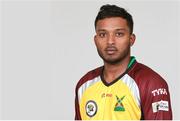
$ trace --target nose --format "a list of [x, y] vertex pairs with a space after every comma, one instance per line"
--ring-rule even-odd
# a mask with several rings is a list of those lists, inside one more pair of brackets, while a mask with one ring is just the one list
[[115, 42], [115, 38], [113, 34], [110, 34], [108, 37], [107, 43], [110, 44], [114, 44]]

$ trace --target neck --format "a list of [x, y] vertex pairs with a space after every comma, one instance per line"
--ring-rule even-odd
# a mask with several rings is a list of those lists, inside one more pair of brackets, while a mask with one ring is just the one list
[[120, 62], [115, 64], [111, 64], [104, 62], [104, 69], [103, 74], [104, 78], [107, 83], [110, 83], [117, 78], [126, 71], [126, 70], [128, 66], [128, 64], [130, 60], [130, 56], [128, 56], [125, 58]]

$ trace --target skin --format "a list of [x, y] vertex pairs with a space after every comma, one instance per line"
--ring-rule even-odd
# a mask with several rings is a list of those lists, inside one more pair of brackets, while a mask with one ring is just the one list
[[107, 18], [100, 20], [97, 22], [96, 31], [96, 35], [94, 36], [94, 40], [98, 53], [103, 60], [104, 62], [104, 69], [103, 74], [104, 78], [107, 83], [110, 83], [124, 73], [127, 68], [128, 64], [130, 60], [130, 49], [133, 44], [134, 44], [135, 40], [135, 35], [130, 33], [130, 31], [126, 20], [120, 17], [110, 17], [112, 18]]

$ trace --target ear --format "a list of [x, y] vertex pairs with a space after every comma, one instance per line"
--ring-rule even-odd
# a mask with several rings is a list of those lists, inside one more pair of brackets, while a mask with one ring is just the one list
[[131, 34], [130, 37], [130, 45], [132, 46], [134, 43], [136, 38], [135, 34]]
[[94, 35], [94, 42], [96, 46], [97, 44], [96, 45], [97, 42], [97, 35]]

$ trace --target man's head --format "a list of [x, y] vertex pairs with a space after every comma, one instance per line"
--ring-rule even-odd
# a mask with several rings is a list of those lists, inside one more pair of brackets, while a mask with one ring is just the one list
[[97, 17], [96, 15], [95, 24], [94, 22], [95, 26], [96, 29], [97, 23], [98, 21], [106, 18], [116, 17], [120, 17], [126, 20], [127, 22], [127, 24], [129, 28], [131, 35], [133, 32], [133, 26], [134, 22], [133, 24], [133, 19], [131, 15], [123, 8], [119, 7], [115, 5], [111, 5], [107, 4], [108, 5], [104, 5], [100, 8], [100, 12], [99, 10]]
[[131, 32], [133, 32], [133, 21], [131, 16], [125, 9], [118, 7], [114, 5], [106, 5], [102, 6], [96, 18], [95, 23], [96, 34], [94, 38], [98, 53], [103, 60], [107, 63], [114, 64], [121, 62], [126, 58], [130, 57], [130, 48], [134, 43], [135, 39], [135, 35]]

